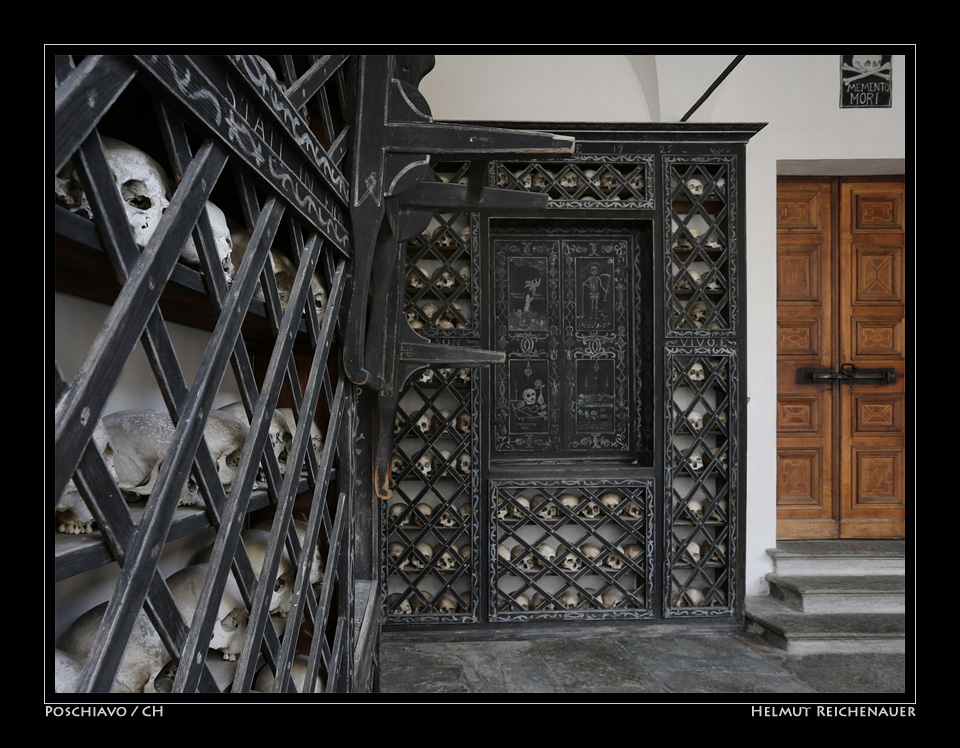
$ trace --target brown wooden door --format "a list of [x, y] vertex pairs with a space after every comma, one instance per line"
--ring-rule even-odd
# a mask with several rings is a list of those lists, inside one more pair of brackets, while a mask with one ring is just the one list
[[[903, 537], [905, 506], [904, 372], [905, 356], [904, 289], [904, 185], [902, 180], [782, 179], [778, 182], [778, 498], [778, 538], [832, 538]], [[814, 369], [819, 383], [797, 383], [797, 369]], [[895, 381], [871, 380], [871, 376], [884, 377], [891, 370]]]

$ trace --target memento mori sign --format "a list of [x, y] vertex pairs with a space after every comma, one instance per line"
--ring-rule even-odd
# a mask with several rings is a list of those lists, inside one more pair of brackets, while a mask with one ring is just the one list
[[891, 106], [892, 71], [892, 55], [841, 55], [841, 89], [840, 104], [841, 108], [882, 108]]

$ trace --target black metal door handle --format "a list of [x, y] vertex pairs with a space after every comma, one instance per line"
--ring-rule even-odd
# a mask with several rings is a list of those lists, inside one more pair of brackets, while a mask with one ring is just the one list
[[859, 383], [886, 384], [892, 384], [896, 382], [896, 374], [893, 368], [862, 369], [851, 363], [843, 363], [836, 372], [830, 369], [801, 368], [796, 370], [796, 384], [830, 384], [837, 381], [849, 384]]

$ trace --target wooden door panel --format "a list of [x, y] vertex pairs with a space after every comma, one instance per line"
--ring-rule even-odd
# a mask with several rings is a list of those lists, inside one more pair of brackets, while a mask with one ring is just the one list
[[778, 300], [778, 392], [777, 415], [778, 449], [777, 474], [778, 538], [833, 537], [836, 532], [835, 493], [832, 478], [835, 472], [834, 433], [835, 394], [833, 385], [796, 384], [796, 369], [805, 367], [820, 369], [829, 367], [834, 356], [832, 296], [833, 292], [832, 210], [832, 185], [828, 182], [791, 182], [778, 188], [778, 260], [777, 264]]

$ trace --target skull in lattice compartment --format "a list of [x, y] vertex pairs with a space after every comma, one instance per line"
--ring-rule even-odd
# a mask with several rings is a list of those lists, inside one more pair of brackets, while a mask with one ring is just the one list
[[452, 595], [445, 595], [435, 604], [440, 613], [451, 614], [457, 612], [459, 607], [457, 602]]
[[626, 602], [626, 597], [623, 592], [615, 588], [611, 588], [604, 591], [601, 596], [601, 600], [604, 608], [615, 608], [622, 605]]
[[723, 287], [718, 277], [713, 275], [705, 285], [706, 289], [710, 291], [721, 291]]
[[[94, 517], [87, 506], [75, 482], [71, 479], [65, 488], [56, 506], [55, 515], [57, 532], [71, 534], [84, 534], [93, 532]], [[92, 440], [97, 450], [101, 455], [109, 474], [116, 480], [117, 476], [113, 466], [113, 450], [110, 444], [108, 435], [101, 422], [98, 422], [92, 435]]]
[[450, 509], [447, 509], [440, 514], [439, 521], [440, 526], [447, 528], [451, 528], [457, 526], [457, 516], [455, 512]]
[[424, 287], [425, 283], [424, 279], [419, 270], [415, 268], [408, 272], [406, 279], [406, 284], [408, 288], [416, 290]]
[[[406, 547], [403, 543], [394, 541], [389, 543], [388, 548], [388, 556], [395, 565], [400, 560], [404, 553]], [[400, 567], [401, 569], [409, 567], [410, 562], [409, 557], [401, 562]]]
[[[206, 205], [206, 212], [212, 231], [213, 240], [219, 268], [223, 274], [228, 287], [232, 282], [235, 271], [233, 256], [234, 251], [232, 235], [225, 214], [218, 206], [208, 201]], [[181, 252], [181, 257], [186, 263], [196, 267], [201, 265], [198, 249], [192, 236], [186, 242]]]
[[[145, 247], [155, 231], [164, 212], [169, 205], [169, 198], [172, 193], [170, 181], [164, 169], [154, 158], [130, 144], [104, 136], [102, 140], [111, 172], [122, 199], [127, 218], [137, 244]], [[92, 211], [87, 207], [87, 200], [84, 196], [82, 203], [86, 211], [92, 215]]]
[[497, 186], [502, 189], [511, 186], [512, 182], [510, 172], [503, 166], [499, 166], [497, 174]]
[[439, 247], [446, 248], [452, 247], [456, 245], [457, 239], [454, 233], [446, 228], [441, 226], [434, 231], [433, 238], [434, 243]]
[[505, 500], [501, 499], [498, 504], [497, 515], [498, 519], [502, 520], [507, 518], [508, 510], [508, 504]]
[[404, 514], [407, 505], [400, 503], [395, 503], [390, 508], [389, 513], [392, 524], [395, 524], [399, 521], [398, 527], [409, 527], [411, 522], [409, 513]]
[[464, 368], [459, 370], [456, 379], [457, 383], [470, 383], [471, 379], [471, 374], [470, 369]]
[[619, 189], [621, 183], [619, 178], [615, 174], [608, 170], [600, 177], [599, 185], [601, 189], [607, 192]]
[[[210, 412], [204, 430], [204, 437], [209, 452], [216, 466], [219, 479], [225, 491], [229, 492], [232, 487], [249, 429], [246, 423], [224, 411], [215, 410]], [[275, 414], [285, 429], [285, 423], [279, 414]]]
[[[296, 569], [290, 562], [287, 551], [282, 549], [275, 575], [268, 609], [270, 613], [285, 617], [290, 610]], [[246, 529], [241, 532], [241, 540], [257, 579], [259, 580], [261, 571], [266, 560], [266, 554], [271, 535], [269, 531], [258, 529]], [[198, 556], [198, 562], [209, 563], [213, 550], [212, 544]]]
[[416, 511], [414, 514], [413, 521], [416, 526], [421, 527], [425, 526], [430, 523], [434, 513], [433, 507], [425, 502], [421, 502], [416, 505]]
[[[318, 542], [314, 547], [309, 572], [310, 583], [314, 585], [322, 582], [325, 563], [320, 550], [318, 537]], [[307, 532], [308, 527], [306, 522], [294, 519], [293, 525], [300, 543], [301, 548], [301, 552], [305, 553], [309, 550], [306, 546]], [[272, 531], [272, 522], [266, 521], [257, 525], [254, 529]]]
[[571, 552], [567, 553], [562, 553], [560, 561], [560, 565], [564, 570], [575, 572], [582, 569], [583, 563], [582, 559], [578, 556]]
[[416, 464], [418, 470], [423, 477], [428, 478], [433, 475], [434, 467], [433, 459], [428, 455], [424, 455], [420, 458], [419, 458]]
[[695, 563], [699, 562], [701, 555], [700, 545], [694, 541], [689, 541], [685, 547], [685, 553], [681, 560], [687, 563]]
[[624, 553], [629, 560], [634, 561], [638, 559], [642, 559], [643, 550], [641, 546], [637, 544], [629, 544], [624, 547]]
[[713, 452], [711, 459], [724, 470], [728, 469], [728, 460], [726, 451], [721, 451], [721, 448], [716, 448]]
[[[423, 369], [418, 376], [418, 382], [422, 384], [428, 384], [433, 383], [435, 377], [434, 373], [432, 369]], [[418, 425], [419, 427], [419, 420]]]
[[531, 188], [533, 182], [531, 173], [523, 173], [521, 169], [521, 171], [514, 172], [515, 180], [523, 187], [527, 189]]
[[513, 604], [517, 609], [522, 610], [530, 610], [530, 603], [529, 598], [526, 594], [520, 593], [513, 596], [514, 600]]
[[467, 476], [471, 475], [472, 466], [472, 459], [470, 455], [466, 453], [462, 453], [457, 460], [457, 469], [462, 475]]
[[428, 435], [433, 433], [435, 426], [434, 420], [429, 413], [423, 413], [417, 418], [416, 425], [417, 429], [424, 435]]
[[601, 515], [602, 511], [601, 506], [595, 500], [586, 500], [579, 505], [578, 513], [582, 518], [589, 519], [596, 519]]
[[548, 562], [553, 562], [556, 558], [556, 550], [550, 543], [542, 543], [537, 546], [537, 553], [539, 557], [537, 560], [538, 566], [543, 566]]
[[424, 611], [424, 609], [432, 603], [433, 595], [429, 592], [422, 590], [416, 589], [411, 591], [409, 601], [413, 613], [418, 614]]
[[623, 547], [617, 546], [615, 552], [608, 553], [603, 562], [605, 566], [613, 570], [620, 570], [624, 568], [625, 564], [623, 557], [625, 551]]
[[531, 171], [531, 188], [537, 190], [542, 190], [546, 188], [548, 184], [548, 180], [544, 173], [538, 170]]
[[558, 510], [556, 505], [546, 497], [539, 495], [534, 497], [531, 503], [532, 510], [542, 519], [556, 519], [558, 516]]
[[704, 190], [704, 186], [701, 180], [694, 178], [686, 180], [686, 186], [687, 188], [693, 196], [701, 196]]
[[284, 254], [278, 251], [270, 249], [270, 267], [276, 283], [281, 308], [285, 310], [289, 302], [294, 282], [296, 278], [296, 267], [290, 259]]
[[679, 230], [674, 241], [673, 248], [691, 248], [699, 241], [701, 234], [699, 230], [694, 227], [688, 226], [683, 230]]
[[698, 302], [691, 307], [689, 311], [689, 315], [698, 329], [709, 319], [709, 308], [704, 304]]
[[415, 547], [410, 559], [410, 565], [416, 569], [422, 569], [430, 562], [433, 557], [433, 548], [424, 541], [420, 541]]
[[555, 605], [552, 601], [545, 597], [540, 593], [535, 593], [531, 601], [531, 604], [534, 610], [546, 610], [551, 611], [555, 609]]
[[464, 436], [468, 435], [470, 433], [472, 424], [472, 417], [470, 413], [461, 413], [456, 420], [456, 431], [460, 434]]
[[621, 513], [631, 519], [643, 519], [643, 510], [640, 504], [635, 501], [627, 500]]
[[580, 499], [577, 497], [570, 494], [565, 494], [560, 497], [560, 504], [566, 509], [571, 512], [575, 512], [580, 503]]
[[456, 283], [454, 275], [448, 268], [440, 272], [433, 281], [434, 286], [443, 290], [449, 290], [455, 287]]
[[[308, 671], [308, 665], [309, 659], [307, 655], [297, 654], [291, 664], [290, 677], [297, 693], [303, 693]], [[254, 690], [261, 693], [272, 693], [274, 689], [275, 677], [274, 671], [269, 664], [265, 664], [258, 672], [253, 684]], [[312, 693], [324, 693], [324, 686], [321, 679], [319, 672]]]
[[[152, 493], [163, 461], [174, 437], [175, 431], [169, 415], [164, 412], [140, 409], [122, 411], [105, 416], [101, 422], [110, 444], [114, 470], [120, 490], [132, 501]], [[189, 477], [178, 498], [178, 505], [195, 505], [199, 499], [195, 485]]]
[[588, 560], [596, 563], [601, 555], [601, 551], [599, 547], [593, 543], [585, 543], [580, 546], [579, 550]]
[[574, 190], [582, 184], [582, 181], [576, 173], [572, 171], [567, 171], [560, 177], [559, 182], [560, 186], [569, 190]]
[[503, 544], [497, 545], [497, 554], [500, 559], [509, 562], [511, 559], [511, 549]]
[[454, 552], [448, 550], [441, 553], [438, 557], [436, 567], [437, 568], [442, 571], [451, 571], [455, 570], [458, 564], [456, 556]]
[[458, 269], [458, 274], [462, 281], [466, 282], [470, 280], [471, 274], [471, 270], [469, 265], [464, 265]]
[[469, 544], [461, 545], [458, 551], [461, 559], [467, 559], [470, 557], [472, 550]]
[[[278, 462], [278, 466], [281, 474], [285, 473], [287, 458], [292, 447], [293, 433], [290, 423], [294, 421], [291, 408], [282, 410], [274, 410], [268, 430], [270, 446]], [[249, 420], [242, 402], [238, 401], [219, 408], [220, 413], [226, 414], [238, 420], [249, 430]], [[266, 483], [266, 475], [262, 465], [258, 474], [258, 482], [262, 485]], [[289, 422], [284, 410], [289, 411]]]
[[404, 599], [400, 593], [393, 593], [388, 596], [387, 603], [389, 612], [399, 614], [410, 614], [413, 612], [411, 604], [409, 600], [405, 598]]
[[686, 606], [688, 605], [694, 607], [698, 606], [704, 601], [704, 595], [699, 589], [692, 587], [684, 592], [680, 602], [681, 606]]
[[689, 499], [686, 505], [686, 513], [692, 520], [697, 521], [701, 519], [703, 515], [703, 505], [696, 497]]
[[[154, 680], [171, 658], [162, 641], [146, 614], [141, 609], [137, 614], [118, 670], [111, 688], [111, 693], [132, 693], [155, 692]], [[104, 615], [109, 604], [105, 602], [96, 606], [77, 618], [57, 641], [57, 648], [83, 667], [92, 649], [97, 636], [104, 625]]]
[[[248, 615], [238, 586], [231, 571], [226, 578], [225, 585], [218, 606], [208, 648], [220, 651], [224, 660], [233, 661], [241, 651], [246, 633]], [[178, 608], [188, 624], [192, 621], [210, 568], [208, 564], [201, 563], [186, 567], [167, 577], [166, 582]]]
[[311, 279], [311, 291], [318, 324], [322, 324], [324, 319], [329, 297], [326, 286], [315, 272]]
[[471, 514], [471, 508], [469, 504], [463, 504], [458, 508], [458, 512], [462, 520], [466, 520], [470, 518]]
[[643, 190], [644, 186], [644, 177], [642, 171], [631, 176], [628, 182], [629, 186], [634, 190], [639, 191]]
[[691, 381], [705, 381], [706, 373], [704, 367], [701, 363], [694, 363], [688, 371], [688, 376]]
[[698, 272], [691, 269], [688, 269], [681, 277], [678, 281], [676, 286], [678, 290], [691, 290], [693, 286], [698, 286], [702, 284], [702, 277]]
[[530, 510], [530, 500], [522, 496], [516, 496], [508, 508], [507, 518], [516, 520], [524, 518]]
[[535, 560], [533, 554], [525, 547], [521, 545], [516, 545], [511, 552], [511, 560], [515, 567], [523, 571], [535, 571]]
[[722, 249], [722, 244], [716, 232], [712, 232], [709, 236], [705, 244], [706, 247], [712, 249]]
[[611, 491], [603, 493], [600, 497], [600, 503], [612, 513], [617, 510], [621, 502], [621, 497], [618, 493]]
[[687, 417], [687, 422], [690, 428], [695, 432], [700, 432], [703, 427], [703, 414], [697, 411], [691, 411]]
[[561, 592], [557, 597], [560, 604], [563, 608], [570, 609], [575, 609], [580, 604], [582, 599], [579, 593], [573, 590], [567, 589]]
[[441, 315], [441, 319], [454, 323], [457, 323], [465, 318], [462, 305], [457, 302], [451, 302], [444, 310]]
[[703, 459], [701, 453], [693, 453], [688, 457], [687, 461], [690, 468], [695, 471], [700, 471], [703, 467]]

